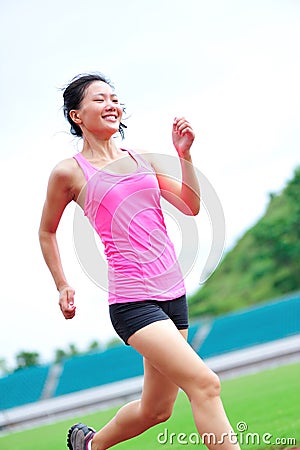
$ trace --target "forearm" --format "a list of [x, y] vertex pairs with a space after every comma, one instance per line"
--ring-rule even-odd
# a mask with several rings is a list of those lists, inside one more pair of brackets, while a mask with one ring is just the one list
[[197, 215], [200, 209], [200, 189], [198, 179], [193, 165], [192, 160], [190, 153], [187, 153], [184, 157], [180, 157], [181, 168], [182, 172], [182, 178], [181, 191], [180, 198], [189, 209], [192, 215]]
[[67, 281], [63, 270], [60, 256], [56, 236], [57, 234], [46, 231], [40, 230], [39, 234], [39, 238], [42, 251], [45, 261], [50, 271], [58, 291], [60, 291], [65, 287], [69, 285]]

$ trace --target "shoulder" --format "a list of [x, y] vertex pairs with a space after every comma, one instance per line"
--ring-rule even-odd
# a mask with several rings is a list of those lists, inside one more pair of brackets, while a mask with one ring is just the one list
[[52, 170], [50, 175], [49, 182], [52, 183], [62, 185], [72, 185], [73, 183], [74, 177], [76, 177], [79, 168], [77, 163], [74, 158], [69, 158], [59, 162]]
[[53, 168], [52, 172], [55, 176], [62, 177], [67, 177], [72, 175], [76, 170], [78, 166], [77, 161], [73, 158], [67, 158], [57, 163], [55, 167]]

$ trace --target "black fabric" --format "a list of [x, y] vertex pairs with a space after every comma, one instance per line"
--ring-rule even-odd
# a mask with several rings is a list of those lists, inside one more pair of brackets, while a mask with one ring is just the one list
[[177, 299], [165, 301], [146, 300], [142, 301], [112, 304], [109, 307], [110, 316], [113, 327], [121, 339], [128, 345], [127, 342], [130, 336], [140, 329], [154, 322], [162, 320], [171, 319], [178, 329], [188, 329], [188, 313], [186, 297], [185, 294]]

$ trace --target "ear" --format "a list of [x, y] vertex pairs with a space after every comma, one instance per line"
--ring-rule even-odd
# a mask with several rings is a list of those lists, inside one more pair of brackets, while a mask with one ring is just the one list
[[82, 120], [80, 118], [79, 111], [77, 110], [71, 110], [69, 113], [69, 115], [73, 122], [78, 125], [82, 123]]

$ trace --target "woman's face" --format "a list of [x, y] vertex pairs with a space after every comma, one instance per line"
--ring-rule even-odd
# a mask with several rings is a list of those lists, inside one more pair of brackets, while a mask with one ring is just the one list
[[118, 98], [111, 88], [107, 83], [100, 81], [95, 81], [89, 85], [85, 92], [84, 97], [78, 110], [72, 110], [70, 113], [71, 119], [82, 128], [83, 132], [86, 130], [104, 139], [108, 139], [118, 131], [123, 111]]

